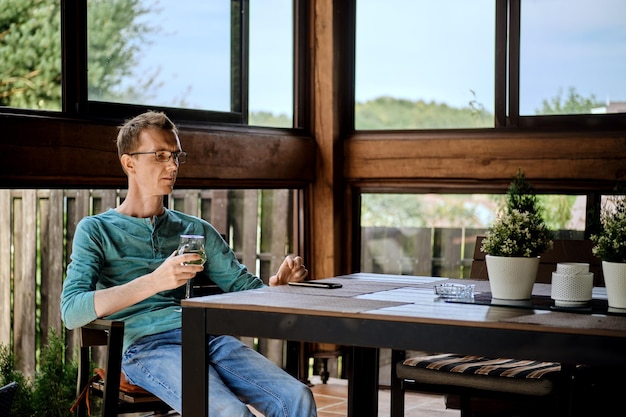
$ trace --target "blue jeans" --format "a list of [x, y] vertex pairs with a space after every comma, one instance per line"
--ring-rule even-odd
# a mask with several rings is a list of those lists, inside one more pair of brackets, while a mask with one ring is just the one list
[[[277, 366], [265, 357], [247, 346], [234, 337], [226, 336], [210, 337], [209, 344], [209, 412], [211, 417], [222, 417], [254, 416], [244, 404], [249, 404], [268, 417], [316, 417], [316, 407], [313, 396], [309, 388]], [[182, 397], [181, 344], [181, 330], [177, 329], [141, 338], [130, 346], [123, 355], [122, 368], [129, 381], [146, 389], [163, 400], [175, 410], [181, 413]]]

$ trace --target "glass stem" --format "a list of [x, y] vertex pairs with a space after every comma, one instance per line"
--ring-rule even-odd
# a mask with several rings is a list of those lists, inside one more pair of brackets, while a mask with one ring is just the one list
[[191, 286], [191, 279], [189, 279], [186, 284], [186, 287], [185, 298], [190, 298]]

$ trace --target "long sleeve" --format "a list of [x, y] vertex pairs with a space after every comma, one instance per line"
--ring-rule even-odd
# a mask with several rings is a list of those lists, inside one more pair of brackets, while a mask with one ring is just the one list
[[[61, 299], [61, 311], [64, 324], [70, 329], [82, 326], [97, 318], [94, 303], [94, 294], [96, 290], [122, 285], [155, 270], [177, 249], [181, 234], [197, 234], [205, 236], [205, 245], [207, 253], [205, 268], [201, 273], [206, 275], [223, 290], [228, 292], [258, 288], [264, 286], [263, 282], [238, 261], [234, 253], [214, 228], [204, 220], [172, 210], [166, 210], [163, 215], [152, 218], [136, 218], [123, 215], [113, 209], [101, 214], [84, 218], [78, 224], [73, 243], [71, 262], [68, 266]], [[136, 339], [146, 335], [181, 327], [180, 300], [185, 296], [185, 285], [178, 288], [157, 293], [105, 318], [125, 321], [125, 348]]]

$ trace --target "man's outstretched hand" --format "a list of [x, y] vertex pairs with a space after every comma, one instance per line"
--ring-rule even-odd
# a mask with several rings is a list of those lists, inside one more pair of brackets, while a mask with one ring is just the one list
[[299, 256], [294, 256], [288, 255], [284, 260], [277, 273], [269, 278], [269, 285], [271, 286], [284, 285], [292, 281], [296, 282], [304, 280], [308, 276], [308, 272], [303, 263], [303, 259]]

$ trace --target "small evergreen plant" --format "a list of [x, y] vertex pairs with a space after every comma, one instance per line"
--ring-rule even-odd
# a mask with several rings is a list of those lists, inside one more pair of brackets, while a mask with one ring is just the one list
[[597, 234], [591, 235], [591, 239], [594, 244], [593, 250], [593, 254], [604, 261], [626, 263], [626, 195], [617, 195], [608, 199], [601, 216], [601, 231]]
[[530, 183], [526, 180], [524, 172], [518, 170], [507, 191], [506, 200], [506, 207], [493, 224], [489, 227], [481, 246], [481, 251], [493, 256], [516, 257], [535, 257], [552, 248], [552, 233], [548, 228], [542, 216], [542, 210], [534, 190]]
[[19, 387], [12, 405], [11, 417], [71, 417], [70, 408], [76, 397], [77, 366], [76, 361], [65, 361], [65, 346], [61, 336], [57, 335], [55, 331], [50, 330], [48, 340], [48, 345], [41, 349], [39, 367], [35, 374], [34, 381], [26, 377], [20, 371], [16, 369], [14, 357], [9, 348], [0, 344], [0, 387], [14, 381], [18, 382]]

